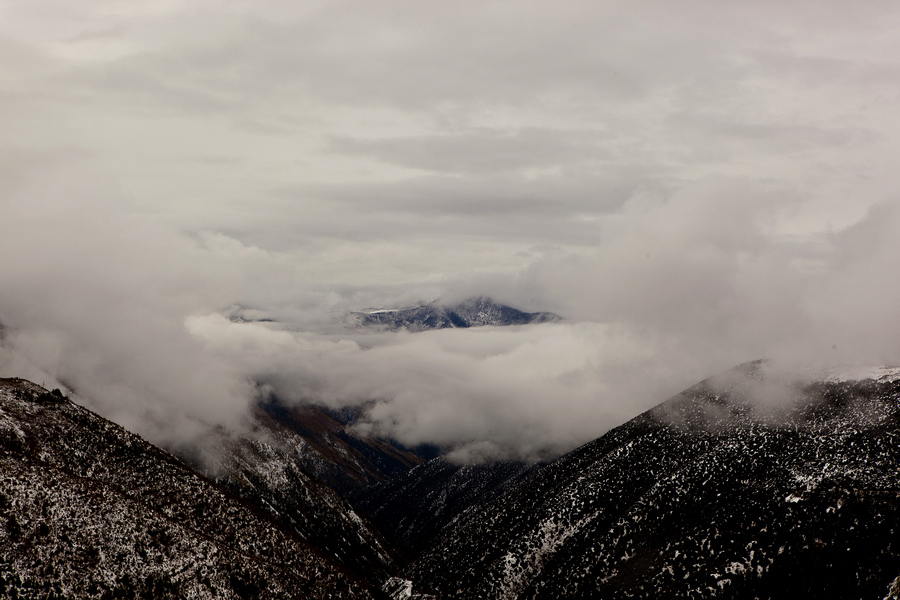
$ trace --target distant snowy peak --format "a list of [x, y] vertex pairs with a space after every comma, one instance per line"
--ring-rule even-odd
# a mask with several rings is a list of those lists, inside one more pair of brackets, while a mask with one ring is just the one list
[[519, 325], [562, 321], [561, 316], [548, 312], [526, 312], [495, 302], [484, 295], [468, 299], [456, 304], [449, 305], [436, 301], [411, 307], [392, 309], [381, 309], [351, 313], [349, 320], [353, 326], [384, 330], [393, 330], [406, 329], [412, 331], [419, 331], [437, 329]]

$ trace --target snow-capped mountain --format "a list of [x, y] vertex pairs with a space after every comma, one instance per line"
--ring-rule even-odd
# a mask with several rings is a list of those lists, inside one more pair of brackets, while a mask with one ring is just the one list
[[0, 384], [0, 598], [294, 598], [381, 598], [380, 581], [368, 582], [299, 535], [185, 466], [177, 458], [63, 397], [22, 379], [1, 379]]
[[466, 513], [408, 568], [406, 575], [419, 588], [446, 598], [812, 598], [895, 598], [900, 578], [900, 371], [890, 369], [848, 378], [833, 373], [806, 382], [778, 376], [759, 361], [705, 381], [537, 471], [478, 511]]
[[456, 304], [446, 305], [438, 301], [411, 307], [353, 312], [348, 319], [350, 325], [385, 330], [406, 329], [412, 331], [419, 331], [432, 329], [463, 328], [483, 326], [507, 326], [560, 321], [562, 317], [548, 312], [524, 312], [508, 306], [496, 303], [486, 296], [477, 296]]

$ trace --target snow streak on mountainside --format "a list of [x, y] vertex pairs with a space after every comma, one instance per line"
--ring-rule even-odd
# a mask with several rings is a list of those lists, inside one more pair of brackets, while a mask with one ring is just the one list
[[[426, 456], [417, 451], [399, 447], [390, 441], [360, 434], [352, 429], [359, 409], [347, 408], [337, 411], [311, 405], [289, 406], [272, 399], [258, 406], [253, 417], [258, 426], [268, 430], [286, 432], [296, 440], [297, 450], [294, 456], [309, 473], [342, 493], [362, 486], [379, 482], [401, 474], [426, 461]], [[434, 456], [433, 449], [427, 456]]]
[[286, 528], [297, 532], [306, 540], [346, 567], [372, 581], [383, 581], [396, 571], [397, 551], [327, 483], [338, 482], [344, 489], [377, 481], [391, 474], [403, 472], [423, 459], [380, 440], [357, 437], [345, 431], [344, 425], [320, 409], [313, 407], [286, 408], [273, 401], [254, 409], [250, 434], [242, 436], [220, 432], [211, 446], [207, 443], [207, 461], [188, 461], [222, 486], [250, 504], [265, 511]]
[[89, 411], [22, 379], [0, 379], [0, 596], [26, 598], [195, 598], [380, 597], [380, 590], [368, 591], [366, 584], [302, 539], [183, 465], [171, 455]]
[[900, 572], [900, 383], [896, 376], [848, 381], [835, 376], [812, 382], [785, 381], [767, 371], [766, 364], [752, 363], [701, 383], [540, 470], [478, 512], [467, 514], [406, 571], [417, 586], [446, 598], [777, 598], [800, 597], [883, 598]]
[[387, 330], [406, 329], [412, 331], [419, 331], [432, 329], [463, 328], [483, 326], [503, 326], [550, 322], [557, 322], [561, 320], [560, 316], [547, 312], [527, 313], [505, 305], [494, 303], [490, 298], [478, 296], [453, 305], [444, 305], [436, 301], [419, 306], [386, 310], [382, 309], [364, 312], [355, 312], [350, 315], [350, 322], [355, 326]]

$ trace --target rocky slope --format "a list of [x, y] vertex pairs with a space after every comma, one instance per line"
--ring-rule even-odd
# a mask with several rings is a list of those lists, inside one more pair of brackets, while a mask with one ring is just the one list
[[796, 597], [883, 598], [896, 583], [900, 562], [900, 370], [845, 376], [826, 376], [804, 381], [777, 377], [765, 363], [752, 363], [701, 383], [540, 470], [477, 512], [468, 513], [408, 569], [407, 576], [420, 588], [447, 598], [791, 598]]
[[[204, 478], [170, 455], [87, 410], [22, 379], [0, 380], [0, 597], [37, 598], [288, 598], [427, 598], [422, 592], [442, 598], [790, 598], [795, 597], [900, 598], [900, 369], [787, 376], [758, 361], [705, 381], [549, 465], [531, 467], [513, 462], [461, 467], [440, 458], [406, 470], [421, 457], [382, 441], [354, 436], [346, 427], [353, 417], [317, 409], [264, 405], [254, 414], [251, 436], [222, 436]], [[376, 529], [320, 478], [341, 479], [357, 507], [400, 538], [416, 557], [401, 579], [394, 577], [402, 558]]]
[[547, 312], [529, 313], [504, 305], [493, 302], [490, 298], [478, 296], [453, 305], [445, 305], [437, 301], [413, 307], [384, 310], [377, 310], [351, 313], [349, 323], [355, 326], [381, 330], [392, 330], [405, 329], [411, 331], [419, 331], [432, 329], [463, 328], [483, 326], [506, 326], [561, 321], [560, 316]]
[[294, 458], [314, 477], [343, 493], [395, 477], [424, 462], [437, 451], [433, 448], [405, 448], [392, 441], [359, 434], [352, 428], [357, 419], [357, 411], [350, 408], [337, 411], [311, 405], [289, 406], [270, 398], [253, 411], [252, 418], [258, 428], [288, 438], [295, 449]]
[[371, 587], [323, 551], [192, 470], [171, 455], [89, 411], [22, 379], [0, 379], [0, 598], [289, 598], [381, 598], [380, 581]]
[[249, 429], [241, 434], [220, 432], [205, 444], [209, 455], [200, 460], [184, 457], [191, 465], [246, 502], [266, 512], [281, 525], [291, 530], [341, 564], [371, 581], [383, 581], [396, 571], [398, 552], [366, 519], [357, 514], [346, 500], [326, 483], [339, 483], [346, 489], [377, 481], [407, 470], [422, 460], [412, 453], [393, 446], [385, 441], [358, 436], [347, 430], [345, 425], [319, 408], [308, 406], [289, 408], [272, 401], [254, 409]]

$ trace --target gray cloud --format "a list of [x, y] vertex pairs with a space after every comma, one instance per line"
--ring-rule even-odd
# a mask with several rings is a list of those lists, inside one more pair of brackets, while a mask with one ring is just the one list
[[157, 440], [182, 439], [200, 423], [223, 419], [231, 424], [246, 405], [250, 388], [226, 369], [205, 357], [180, 323], [184, 313], [206, 307], [209, 311], [235, 292], [240, 275], [172, 230], [120, 213], [104, 184], [90, 177], [84, 161], [51, 159], [32, 162], [20, 171], [23, 181], [3, 181], [2, 207], [5, 217], [0, 225], [0, 279], [4, 289], [0, 320], [7, 328], [7, 343], [17, 355], [11, 362], [30, 364], [74, 390], [97, 410]]
[[549, 248], [523, 272], [438, 285], [450, 298], [478, 290], [527, 308], [553, 308], [569, 318], [569, 323], [515, 328], [370, 335], [321, 329], [331, 310], [345, 310], [364, 297], [399, 300], [409, 289], [378, 286], [366, 292], [327, 284], [285, 314], [319, 324], [320, 333], [281, 324], [233, 323], [217, 313], [234, 298], [276, 311], [285, 298], [277, 292], [254, 293], [241, 282], [278, 282], [280, 256], [216, 233], [195, 240], [149, 222], [123, 215], [75, 165], [49, 160], [31, 168], [53, 175], [54, 188], [9, 185], [4, 209], [17, 218], [7, 221], [0, 237], [4, 256], [19, 256], [0, 271], [6, 291], [0, 320], [10, 327], [9, 341], [18, 354], [78, 391], [99, 410], [159, 441], [184, 443], [206, 422], [235, 425], [260, 384], [287, 401], [369, 405], [363, 428], [410, 443], [429, 441], [457, 447], [460, 457], [501, 456], [545, 457], [584, 442], [711, 372], [763, 355], [805, 360], [888, 361], [900, 354], [896, 334], [898, 285], [890, 275], [896, 262], [897, 204], [879, 205], [857, 224], [826, 239], [785, 239], [773, 229], [779, 211], [802, 202], [791, 189], [726, 178], [684, 187], [666, 198], [636, 196], [602, 224], [600, 240], [588, 254]]
[[900, 205], [880, 205], [863, 221], [822, 245], [817, 239], [805, 244], [807, 260], [796, 262], [798, 243], [767, 230], [772, 214], [796, 199], [783, 189], [759, 189], [745, 181], [721, 180], [682, 190], [664, 202], [636, 201], [623, 210], [594, 257], [563, 256], [538, 261], [522, 276], [467, 284], [502, 299], [541, 298], [544, 306], [556, 304], [573, 322], [521, 328], [439, 331], [421, 334], [327, 335], [274, 330], [267, 324], [234, 324], [217, 315], [192, 318], [187, 328], [206, 343], [209, 351], [245, 370], [246, 376], [270, 385], [283, 399], [334, 405], [372, 403], [365, 428], [412, 443], [428, 441], [460, 446], [460, 454], [543, 457], [579, 444], [711, 373], [757, 357], [771, 357], [792, 363], [895, 363], [900, 353], [896, 338], [898, 283], [886, 274], [897, 264], [892, 232], [900, 215]]
[[[671, 361], [655, 367], [649, 359], [660, 351], [655, 340], [642, 338], [624, 328], [593, 323], [538, 326], [529, 328], [442, 331], [355, 340], [273, 330], [263, 324], [235, 324], [215, 315], [190, 319], [188, 329], [206, 342], [211, 353], [233, 362], [257, 380], [267, 383], [283, 400], [333, 405], [368, 404], [363, 430], [391, 436], [411, 444], [427, 442], [463, 447], [488, 442], [499, 456], [545, 457], [588, 440], [651, 404], [654, 393], [665, 393], [672, 384]], [[621, 368], [633, 373], [639, 364], [654, 381], [652, 386], [622, 377]], [[567, 409], [560, 412], [558, 402], [564, 401]], [[682, 373], [674, 379], [681, 383]]]
[[482, 129], [447, 135], [436, 135], [370, 140], [341, 137], [334, 140], [335, 150], [370, 155], [377, 159], [419, 169], [443, 173], [498, 173], [529, 168], [547, 168], [609, 160], [612, 152], [603, 148], [604, 132], [572, 131], [526, 128], [513, 131]]
[[[622, 170], [588, 174], [566, 172], [532, 178], [510, 174], [475, 175], [463, 178], [441, 175], [417, 177], [389, 183], [334, 185], [278, 190], [282, 206], [322, 207], [311, 219], [299, 211], [296, 219], [285, 220], [284, 227], [294, 229], [293, 237], [300, 238], [315, 234], [327, 236], [353, 236], [357, 239], [395, 239], [399, 236], [483, 236], [493, 239], [524, 238], [533, 243], [590, 243], [596, 240], [598, 228], [593, 218], [614, 212], [640, 186], [666, 189], [668, 182], [654, 179], [651, 169], [623, 166]], [[274, 243], [264, 239], [265, 231], [235, 234], [244, 239], [269, 247]], [[293, 235], [285, 230], [284, 238]]]
[[[474, 2], [461, 5], [274, 1], [207, 6], [177, 1], [136, 5], [42, 0], [0, 7], [0, 321], [8, 326], [2, 367], [59, 377], [105, 414], [159, 441], [189, 441], [203, 422], [235, 423], [261, 382], [296, 402], [370, 402], [370, 429], [411, 442], [429, 440], [458, 445], [461, 455], [544, 455], [584, 441], [709, 373], [762, 355], [807, 360], [900, 362], [897, 344], [897, 174], [900, 122], [896, 115], [899, 13], [891, 4], [795, 3], [638, 5], [622, 2]], [[338, 331], [333, 323], [348, 310], [485, 293], [523, 309], [558, 311], [568, 322], [534, 328], [377, 337]], [[283, 325], [233, 324], [216, 315], [237, 304], [280, 320]]]

